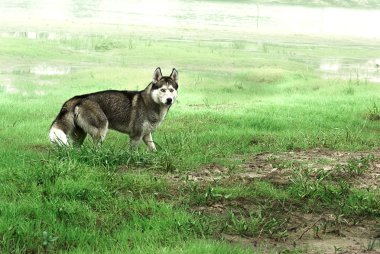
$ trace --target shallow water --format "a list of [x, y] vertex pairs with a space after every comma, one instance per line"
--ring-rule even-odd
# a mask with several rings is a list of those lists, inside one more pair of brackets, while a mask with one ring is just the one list
[[368, 60], [363, 60], [352, 63], [348, 63], [341, 60], [322, 60], [319, 67], [319, 71], [321, 72], [323, 77], [331, 79], [340, 79], [349, 80], [355, 82], [364, 81], [369, 82], [380, 83], [380, 59], [372, 59]]
[[[378, 26], [380, 22], [380, 10], [321, 7], [317, 8], [313, 7], [276, 5], [264, 5], [247, 2], [230, 2], [174, 0], [154, 1], [143, 0], [139, 1], [130, 1], [118, 0], [114, 1], [86, 0], [60, 0], [56, 1], [42, 0], [2, 0], [0, 4], [1, 20], [24, 20], [29, 23], [35, 20], [51, 22], [59, 21], [80, 24], [102, 24], [122, 26], [129, 26], [140, 25], [170, 29], [189, 27], [200, 29], [221, 29], [227, 31], [242, 31], [250, 33], [261, 33], [290, 35], [295, 34], [329, 36], [358, 36], [368, 38], [380, 38], [380, 30]], [[29, 34], [28, 36], [34, 37], [38, 34]]]
[[[365, 39], [368, 41], [380, 39], [380, 10], [321, 7], [317, 8], [313, 7], [276, 5], [265, 5], [246, 2], [230, 2], [175, 0], [171, 1], [165, 0], [156, 2], [144, 0], [138, 1], [64, 0], [53, 1], [45, 0], [1, 0], [0, 5], [1, 18], [0, 37], [22, 37], [34, 40], [39, 39], [56, 40], [65, 39], [69, 40], [79, 35], [71, 33], [70, 29], [54, 30], [54, 25], [60, 24], [64, 27], [68, 24], [82, 28], [89, 24], [95, 26], [99, 24], [117, 28], [136, 27], [147, 27], [151, 31], [173, 31], [166, 39], [177, 40], [215, 40], [228, 42], [238, 40], [255, 40], [256, 36], [261, 34], [290, 36], [295, 35], [307, 35], [324, 37]], [[364, 80], [372, 82], [380, 82], [380, 63], [379, 56], [375, 55], [370, 59], [346, 60], [342, 58], [332, 59], [297, 59], [303, 62], [311, 62], [314, 69], [319, 72], [323, 77], [353, 80]], [[33, 66], [22, 67], [27, 73], [42, 76], [65, 75], [72, 71], [70, 67], [41, 63]], [[180, 32], [189, 29], [195, 31], [193, 39], [191, 36], [182, 37]], [[17, 92], [8, 84], [1, 86], [10, 93]], [[20, 25], [18, 30], [6, 29], [17, 21]], [[29, 24], [37, 24], [36, 28], [31, 29]]]
[[67, 74], [71, 72], [71, 67], [67, 66], [52, 66], [45, 63], [41, 64], [39, 64], [30, 68], [30, 73], [37, 75], [48, 76], [58, 75], [62, 75]]

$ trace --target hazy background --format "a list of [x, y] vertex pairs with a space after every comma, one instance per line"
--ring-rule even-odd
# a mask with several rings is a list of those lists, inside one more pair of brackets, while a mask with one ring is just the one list
[[[184, 31], [179, 29], [193, 29], [197, 31], [205, 31], [243, 32], [245, 37], [256, 33], [277, 34], [287, 35], [296, 34], [326, 36], [360, 36], [368, 38], [380, 38], [380, 32], [378, 26], [380, 19], [380, 9], [357, 9], [342, 7], [280, 5], [256, 3], [252, 1], [190, 1], [186, 0], [160, 1], [103, 1], [99, 0], [89, 1], [68, 0], [52, 1], [47, 0], [27, 1], [15, 1], [3, 0], [0, 4], [2, 30], [9, 26], [23, 28], [27, 31], [38, 25], [39, 29], [52, 30], [59, 27], [63, 29], [67, 28], [89, 26], [88, 30], [98, 26], [126, 31], [140, 27], [161, 29], [162, 33], [175, 32], [170, 34], [180, 38]], [[229, 39], [228, 33], [221, 37]]]
[[[16, 1], [2, 0], [0, 4], [0, 37], [26, 37], [30, 39], [69, 40], [77, 37], [80, 42], [91, 36], [126, 36], [153, 40], [190, 41], [213, 41], [239, 43], [248, 51], [255, 51], [266, 43], [275, 43], [286, 47], [292, 45], [330, 47], [340, 44], [344, 47], [378, 48], [380, 37], [380, 5], [374, 1], [306, 1], [304, 5], [286, 5], [289, 1], [283, 0], [278, 3], [250, 1], [191, 1], [185, 0], [163, 1], [103, 1], [99, 0], [91, 1], [64, 0], [56, 1], [40, 0], [36, 1]], [[349, 79], [354, 76], [374, 82], [380, 82], [379, 72], [380, 56], [375, 55], [365, 56], [360, 54], [325, 57], [314, 57], [297, 54], [291, 57], [300, 62], [307, 62], [313, 70], [320, 72], [323, 76]], [[37, 72], [68, 73], [68, 67], [55, 71], [49, 66], [37, 66]]]

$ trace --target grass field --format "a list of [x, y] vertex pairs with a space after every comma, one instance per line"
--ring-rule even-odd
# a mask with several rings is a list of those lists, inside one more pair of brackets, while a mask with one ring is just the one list
[[[380, 226], [380, 197], [378, 176], [380, 172], [379, 134], [380, 104], [379, 84], [363, 79], [356, 68], [345, 79], [323, 78], [319, 69], [320, 63], [328, 59], [366, 63], [380, 54], [380, 48], [364, 41], [354, 43], [313, 38], [273, 38], [248, 41], [238, 40], [222, 41], [153, 39], [152, 35], [111, 34], [106, 36], [87, 34], [75, 34], [57, 40], [18, 38], [0, 38], [1, 57], [0, 94], [0, 253], [300, 253], [318, 250], [325, 253], [337, 253], [349, 250], [379, 250], [378, 237]], [[83, 149], [56, 149], [48, 141], [47, 135], [51, 123], [64, 101], [75, 95], [106, 89], [143, 89], [150, 81], [154, 70], [158, 65], [162, 68], [164, 75], [168, 75], [174, 66], [179, 70], [179, 98], [154, 136], [159, 151], [148, 154], [143, 146], [138, 152], [129, 152], [127, 135], [110, 131], [103, 146], [97, 149], [87, 140]], [[346, 242], [357, 241], [354, 248]]]

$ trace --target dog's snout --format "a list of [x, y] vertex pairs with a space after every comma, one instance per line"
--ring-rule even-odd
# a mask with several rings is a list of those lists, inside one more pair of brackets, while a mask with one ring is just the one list
[[168, 105], [172, 104], [173, 100], [172, 98], [167, 98], [166, 103]]

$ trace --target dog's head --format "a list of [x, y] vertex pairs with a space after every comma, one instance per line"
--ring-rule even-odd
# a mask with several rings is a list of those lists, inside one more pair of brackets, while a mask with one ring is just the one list
[[153, 100], [158, 104], [170, 106], [174, 103], [178, 94], [178, 73], [177, 71], [174, 67], [170, 76], [162, 76], [161, 69], [158, 67], [155, 71], [153, 75], [152, 88], [152, 92], [151, 92]]

